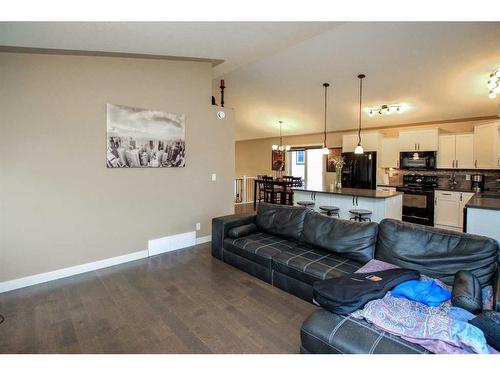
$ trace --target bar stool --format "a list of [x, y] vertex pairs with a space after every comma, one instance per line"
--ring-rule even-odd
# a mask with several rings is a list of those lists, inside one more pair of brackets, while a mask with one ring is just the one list
[[361, 222], [368, 221], [372, 222], [371, 221], [371, 217], [367, 217], [372, 214], [372, 211], [363, 209], [352, 209], [348, 211], [354, 216], [349, 219], [352, 220]]
[[339, 207], [333, 206], [320, 206], [319, 208], [322, 212], [328, 216], [334, 216], [334, 215], [340, 218], [339, 211], [340, 210]]
[[308, 208], [312, 208], [315, 204], [315, 202], [311, 201], [300, 201], [296, 202], [297, 204], [297, 205]]

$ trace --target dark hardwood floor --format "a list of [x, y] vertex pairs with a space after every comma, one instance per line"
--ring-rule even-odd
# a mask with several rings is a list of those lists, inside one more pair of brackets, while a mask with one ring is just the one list
[[299, 349], [299, 329], [304, 319], [314, 310], [314, 306], [211, 257], [209, 243], [194, 247], [22, 289], [0, 294], [0, 312], [7, 318], [0, 326], [0, 353], [297, 353]]
[[235, 204], [234, 209], [235, 207], [235, 214], [247, 214], [254, 213], [255, 211], [253, 208], [253, 203], [250, 203], [246, 204]]

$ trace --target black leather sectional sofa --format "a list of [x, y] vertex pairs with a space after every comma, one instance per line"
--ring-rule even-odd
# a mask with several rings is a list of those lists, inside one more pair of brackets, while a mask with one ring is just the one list
[[[261, 203], [255, 215], [232, 215], [214, 218], [212, 222], [212, 255], [217, 258], [303, 299], [312, 303], [314, 282], [354, 272], [372, 259], [377, 259], [406, 268], [415, 269], [428, 276], [437, 278], [451, 285], [456, 271], [468, 270], [477, 276], [483, 286], [492, 284], [494, 289], [494, 309], [500, 311], [499, 247], [495, 240], [484, 237], [454, 232], [386, 219], [379, 224], [368, 222], [359, 223], [325, 216], [301, 207], [283, 206]], [[381, 330], [369, 323], [340, 315], [318, 308], [303, 324], [301, 331], [301, 353], [426, 353], [425, 349]]]

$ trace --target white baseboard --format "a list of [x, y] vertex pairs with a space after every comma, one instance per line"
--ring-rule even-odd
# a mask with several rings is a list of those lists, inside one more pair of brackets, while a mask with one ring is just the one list
[[3, 282], [0, 283], [0, 293], [22, 288], [33, 285], [55, 280], [62, 278], [100, 269], [140, 259], [148, 257], [148, 250], [144, 250], [115, 257], [66, 268], [16, 279]]
[[0, 293], [18, 289], [79, 274], [96, 270], [148, 257], [170, 251], [186, 248], [211, 241], [211, 235], [196, 238], [196, 232], [189, 232], [161, 238], [149, 241], [147, 250], [140, 251], [115, 257], [79, 265], [48, 272], [29, 276], [4, 282], [0, 282]]
[[206, 235], [208, 236], [198, 237], [196, 239], [196, 244], [201, 244], [209, 242], [212, 240], [212, 236], [210, 235]]
[[196, 245], [196, 231], [191, 231], [193, 232], [188, 232], [170, 236], [160, 238], [151, 240], [148, 241], [148, 250], [149, 256], [153, 256], [167, 252], [189, 247]]

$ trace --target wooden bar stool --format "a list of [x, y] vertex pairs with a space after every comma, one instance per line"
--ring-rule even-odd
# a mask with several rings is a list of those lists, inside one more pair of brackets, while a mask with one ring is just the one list
[[339, 207], [333, 206], [320, 206], [319, 208], [322, 212], [328, 216], [336, 216], [339, 218], [340, 218], [339, 211], [340, 210]]
[[352, 209], [348, 211], [354, 216], [349, 219], [352, 220], [361, 222], [368, 221], [372, 222], [371, 221], [371, 218], [369, 217], [372, 213], [372, 211], [363, 209]]

